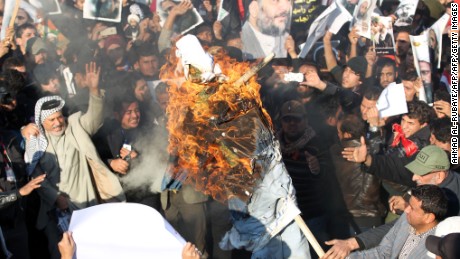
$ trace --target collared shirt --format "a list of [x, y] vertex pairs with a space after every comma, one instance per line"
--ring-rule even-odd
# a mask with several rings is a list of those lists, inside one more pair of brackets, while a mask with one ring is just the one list
[[[409, 235], [400, 253], [398, 258], [401, 259], [406, 259], [410, 258], [410, 254], [415, 247], [417, 247], [422, 240], [425, 240], [428, 235], [434, 234], [436, 227], [436, 226], [425, 232], [417, 235], [415, 229], [411, 227]], [[423, 244], [421, 245], [424, 245], [424, 241]]]

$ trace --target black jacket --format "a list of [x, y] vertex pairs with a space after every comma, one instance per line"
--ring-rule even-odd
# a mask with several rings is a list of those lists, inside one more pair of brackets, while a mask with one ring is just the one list
[[[12, 131], [0, 131], [0, 184], [0, 189], [2, 190], [0, 193], [0, 225], [6, 224], [10, 225], [14, 223], [19, 213], [23, 213], [24, 209], [24, 203], [25, 201], [19, 193], [19, 189], [26, 184], [27, 180], [26, 167], [23, 158], [23, 152], [20, 145], [22, 138]], [[7, 181], [6, 170], [7, 163], [12, 168], [17, 182]], [[4, 155], [5, 149], [7, 156]]]
[[334, 164], [336, 176], [341, 188], [342, 194], [348, 210], [353, 217], [383, 217], [385, 213], [385, 209], [380, 200], [380, 182], [379, 178], [363, 171], [361, 165], [357, 163], [350, 162], [343, 158], [341, 152], [346, 147], [355, 147], [360, 145], [359, 140], [345, 140], [340, 144], [336, 144], [330, 148], [332, 159]]
[[404, 167], [413, 160], [421, 149], [429, 144], [430, 132], [429, 127], [425, 126], [410, 137], [409, 140], [414, 141], [418, 148], [418, 152], [408, 158], [401, 144], [394, 148], [388, 150], [385, 155], [372, 155], [372, 165], [366, 171], [388, 181], [409, 187], [414, 187], [417, 185], [412, 180], [413, 174]]

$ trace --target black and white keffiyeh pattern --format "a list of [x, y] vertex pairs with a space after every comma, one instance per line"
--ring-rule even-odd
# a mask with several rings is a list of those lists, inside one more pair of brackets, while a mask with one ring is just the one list
[[[59, 96], [48, 96], [39, 99], [35, 106], [35, 123], [39, 129], [39, 133], [38, 136], [31, 136], [27, 144], [26, 143], [25, 161], [27, 164], [27, 171], [28, 175], [31, 175], [41, 157], [42, 157], [48, 145], [44, 129], [42, 125], [43, 121], [48, 117], [54, 113], [62, 110], [66, 102]], [[43, 109], [43, 105], [48, 102], [54, 100], [60, 102], [57, 106], [50, 109]]]

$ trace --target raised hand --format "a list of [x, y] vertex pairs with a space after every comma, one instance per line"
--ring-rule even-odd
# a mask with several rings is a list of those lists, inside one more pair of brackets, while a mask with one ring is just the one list
[[29, 195], [32, 191], [40, 187], [42, 185], [40, 185], [44, 180], [46, 176], [46, 174], [44, 174], [34, 178], [21, 188], [20, 187], [19, 192], [21, 196], [25, 196]]
[[99, 87], [100, 73], [101, 69], [99, 65], [98, 67], [95, 62], [89, 62], [91, 63], [85, 65], [85, 69], [86, 73], [85, 75], [86, 85], [88, 86], [90, 93], [94, 95], [99, 96], [100, 92], [99, 91]]
[[367, 148], [364, 137], [361, 137], [361, 145], [358, 147], [350, 147], [346, 148], [342, 151], [342, 155], [344, 159], [348, 159], [347, 160], [352, 162], [361, 163], [366, 161], [367, 153]]

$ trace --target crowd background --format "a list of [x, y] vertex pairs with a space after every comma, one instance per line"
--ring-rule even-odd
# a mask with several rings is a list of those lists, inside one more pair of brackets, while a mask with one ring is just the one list
[[[448, 25], [443, 33], [439, 69], [437, 65], [439, 51], [434, 42], [429, 49], [430, 66], [427, 73], [416, 68], [410, 36], [422, 35], [445, 13], [450, 14], [450, 2], [445, 0], [419, 1], [411, 23], [406, 26], [393, 26], [394, 51], [383, 55], [377, 55], [373, 40], [362, 37], [347, 22], [337, 34], [326, 31], [304, 60], [298, 56], [300, 44], [305, 42], [308, 30], [290, 32], [290, 20], [284, 16], [291, 11], [276, 7], [294, 4], [289, 0], [187, 1], [177, 2], [166, 0], [152, 3], [145, 1], [122, 0], [120, 11], [116, 0], [101, 1], [107, 8], [100, 11], [120, 14], [120, 22], [83, 19], [84, 0], [56, 0], [62, 12], [49, 16], [45, 3], [40, 9], [24, 0], [29, 5], [19, 8], [14, 25], [7, 27], [0, 48], [0, 88], [1, 210], [0, 223], [4, 242], [2, 257], [8, 249], [15, 258], [58, 258], [57, 244], [37, 221], [44, 199], [36, 191], [44, 177], [32, 178], [27, 174], [24, 153], [31, 135], [37, 135], [35, 105], [40, 98], [58, 95], [66, 102], [61, 113], [66, 117], [79, 112], [86, 113], [90, 108], [96, 73], [98, 87], [104, 94], [103, 126], [91, 137], [99, 157], [120, 181], [127, 201], [145, 204], [159, 210], [185, 239], [195, 244], [206, 258], [241, 258], [249, 255], [242, 251], [223, 251], [218, 246], [219, 240], [231, 226], [230, 213], [226, 206], [198, 192], [190, 185], [185, 185], [178, 191], [161, 191], [162, 177], [168, 163], [172, 162], [168, 154], [167, 105], [175, 97], [168, 94], [168, 80], [178, 80], [183, 74], [160, 75], [161, 67], [174, 59], [174, 43], [181, 35], [191, 10], [195, 8], [204, 22], [186, 32], [196, 35], [205, 49], [224, 50], [234, 61], [255, 63], [252, 52], [263, 53], [271, 47], [286, 58], [276, 58], [257, 74], [263, 105], [270, 115], [280, 144], [284, 162], [296, 189], [297, 202], [304, 219], [326, 251], [337, 242], [360, 234], [398, 218], [408, 206], [410, 198], [408, 191], [420, 184], [432, 184], [451, 189], [456, 197], [460, 196], [458, 165], [427, 172], [413, 171], [405, 168], [425, 146], [434, 145], [451, 154], [450, 61], [450, 33]], [[408, 110], [406, 114], [380, 119], [376, 103], [383, 89], [394, 82], [403, 84]], [[257, 47], [256, 42], [242, 41], [242, 31], [246, 18], [256, 11], [253, 28], [268, 26], [269, 32], [262, 30], [256, 36], [263, 44]], [[376, 6], [380, 15], [390, 17], [394, 23], [401, 15], [396, 12], [399, 1], [384, 0]], [[432, 89], [433, 101], [428, 103], [420, 98], [422, 88]], [[377, 25], [371, 28], [371, 33], [389, 41]], [[67, 206], [61, 208], [58, 197], [51, 212], [69, 210]], [[353, 10], [359, 1], [349, 0], [344, 3], [347, 10]], [[221, 2], [228, 15], [217, 21]], [[282, 44], [269, 42], [274, 33], [284, 40]], [[457, 189], [447, 186], [446, 181], [453, 178], [457, 180]], [[288, 79], [287, 73], [297, 73], [301, 79]], [[329, 2], [317, 4], [317, 10], [324, 10]], [[5, 2], [0, 0], [0, 15], [6, 15], [3, 11]], [[358, 238], [359, 248], [369, 248], [363, 241]], [[59, 216], [54, 215], [51, 222], [57, 222]], [[458, 210], [449, 215], [458, 215]]]

